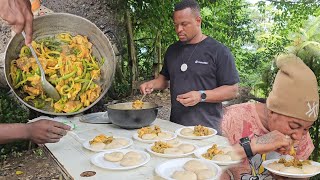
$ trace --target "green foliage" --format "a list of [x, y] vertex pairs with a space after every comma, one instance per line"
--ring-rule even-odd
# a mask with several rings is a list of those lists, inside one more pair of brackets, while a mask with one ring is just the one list
[[[4, 90], [5, 89], [0, 89], [0, 123], [26, 123], [29, 116], [29, 110], [25, 109], [19, 104], [11, 97], [8, 95], [8, 91]], [[3, 145], [0, 145], [0, 160], [5, 158], [7, 157], [9, 153], [13, 153], [13, 155], [19, 155], [21, 151], [27, 149], [29, 144], [29, 142], [25, 141], [19, 141], [15, 142]]]

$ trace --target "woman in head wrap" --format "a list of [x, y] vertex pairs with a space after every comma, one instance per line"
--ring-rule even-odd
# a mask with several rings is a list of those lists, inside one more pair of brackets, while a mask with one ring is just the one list
[[258, 179], [272, 178], [269, 172], [261, 165], [264, 160], [271, 159], [278, 159], [283, 154], [290, 154], [290, 151], [296, 151], [295, 155], [298, 159], [307, 160], [314, 148], [312, 141], [309, 134], [309, 129], [318, 118], [319, 104], [319, 99], [317, 79], [311, 69], [303, 63], [304, 62], [294, 55], [289, 55], [282, 55], [277, 58], [277, 65], [279, 69], [274, 82], [272, 90], [268, 96], [266, 104], [260, 103], [246, 103], [234, 105], [226, 108], [221, 127], [223, 134], [230, 142], [234, 147], [240, 156], [245, 159], [241, 165], [230, 169], [235, 179]]

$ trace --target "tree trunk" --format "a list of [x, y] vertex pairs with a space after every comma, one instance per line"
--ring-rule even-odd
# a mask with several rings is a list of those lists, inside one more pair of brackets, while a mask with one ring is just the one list
[[156, 36], [155, 51], [155, 56], [156, 62], [154, 62], [154, 77], [158, 77], [159, 74], [162, 68], [163, 62], [162, 54], [161, 47], [162, 49], [161, 42], [161, 33], [162, 32], [158, 31]]
[[137, 82], [138, 72], [137, 64], [136, 51], [134, 41], [133, 31], [132, 24], [131, 15], [128, 9], [126, 12], [127, 30], [128, 45], [129, 55], [128, 59], [129, 61], [129, 66], [131, 69], [131, 94], [134, 93], [134, 86]]

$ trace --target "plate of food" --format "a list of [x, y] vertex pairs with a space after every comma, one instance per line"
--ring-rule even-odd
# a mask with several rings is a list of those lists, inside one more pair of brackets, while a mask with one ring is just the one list
[[220, 167], [214, 163], [210, 161], [200, 159], [190, 158], [178, 158], [180, 159], [175, 159], [167, 161], [157, 166], [155, 170], [156, 174], [163, 178], [168, 180], [179, 179], [204, 179], [208, 180], [215, 179], [219, 179], [220, 176], [222, 171]]
[[214, 129], [209, 127], [201, 126], [203, 125], [200, 125], [196, 126], [189, 126], [178, 129], [175, 132], [178, 136], [189, 139], [198, 139], [196, 140], [205, 139], [211, 137], [217, 134], [217, 131]]
[[147, 151], [157, 156], [161, 157], [170, 158], [174, 158], [185, 157], [193, 154], [198, 147], [197, 146], [190, 143], [175, 141], [171, 141], [173, 140], [165, 142], [163, 141], [157, 141], [146, 148]]
[[131, 139], [123, 137], [119, 137], [107, 136], [103, 134], [101, 134], [99, 135], [94, 137], [93, 139], [85, 141], [83, 144], [83, 147], [87, 149], [95, 152], [99, 152], [113, 150], [123, 149], [127, 148], [133, 144], [133, 142]]
[[169, 131], [162, 130], [159, 126], [155, 125], [156, 126], [151, 126], [140, 128], [137, 132], [133, 134], [133, 138], [141, 142], [146, 143], [153, 143], [160, 140], [162, 141], [166, 141], [171, 140], [176, 138], [178, 136], [174, 133]]
[[194, 152], [195, 156], [201, 159], [204, 159], [209, 160], [219, 165], [232, 165], [237, 164], [241, 162], [241, 158], [236, 154], [231, 146], [222, 146], [215, 144], [211, 145], [213, 146], [207, 146], [200, 148]]
[[91, 158], [91, 163], [101, 168], [112, 170], [125, 170], [137, 168], [144, 165], [150, 161], [150, 155], [147, 153], [143, 151], [130, 149], [122, 149], [120, 150], [116, 150], [105, 152], [101, 152], [95, 155]]
[[268, 171], [279, 176], [290, 178], [309, 178], [316, 175], [320, 173], [320, 163], [308, 160], [299, 160], [294, 158], [288, 159], [280, 158], [282, 159], [277, 159], [267, 160], [262, 163], [262, 164]]

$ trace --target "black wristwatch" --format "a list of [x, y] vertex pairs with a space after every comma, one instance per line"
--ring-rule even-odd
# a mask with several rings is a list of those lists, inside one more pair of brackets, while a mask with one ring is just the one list
[[249, 160], [254, 156], [250, 145], [251, 140], [247, 137], [243, 137], [245, 138], [241, 138], [240, 141], [240, 145], [243, 147], [247, 157]]
[[207, 96], [204, 90], [200, 90], [199, 92], [201, 96], [201, 102], [205, 102], [207, 97]]

